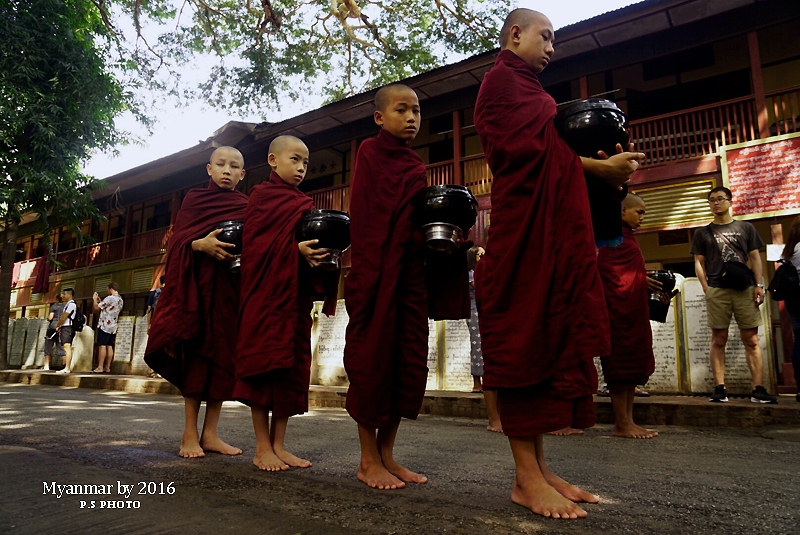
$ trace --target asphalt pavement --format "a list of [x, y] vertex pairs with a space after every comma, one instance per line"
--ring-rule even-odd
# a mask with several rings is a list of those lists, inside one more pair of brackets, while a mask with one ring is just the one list
[[800, 427], [735, 429], [659, 426], [660, 436], [652, 440], [615, 439], [609, 425], [600, 425], [579, 436], [545, 438], [549, 466], [562, 477], [602, 496], [600, 505], [587, 505], [588, 518], [574, 521], [543, 519], [509, 501], [514, 468], [506, 438], [487, 431], [481, 420], [427, 416], [401, 424], [395, 458], [413, 469], [427, 474], [430, 482], [397, 491], [373, 491], [355, 479], [358, 449], [355, 423], [341, 409], [317, 409], [289, 421], [287, 449], [314, 462], [314, 467], [278, 473], [259, 472], [251, 463], [255, 447], [249, 409], [236, 403], [224, 404], [219, 434], [245, 452], [236, 458], [209, 453], [205, 459], [187, 460], [177, 456], [183, 421], [183, 400], [177, 396], [19, 384], [0, 384], [0, 533], [266, 533], [271, 534], [410, 533], [514, 534], [519, 533], [679, 533], [800, 533]]

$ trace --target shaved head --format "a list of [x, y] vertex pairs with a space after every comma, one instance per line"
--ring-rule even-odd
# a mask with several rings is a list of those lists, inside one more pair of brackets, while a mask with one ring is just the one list
[[305, 148], [307, 153], [309, 151], [302, 140], [292, 135], [281, 135], [272, 140], [268, 149], [268, 153], [277, 155], [282, 153], [293, 147], [295, 147], [299, 145]]
[[544, 20], [550, 22], [545, 15], [539, 12], [525, 8], [519, 8], [511, 11], [505, 20], [500, 33], [500, 41], [501, 49], [507, 48], [509, 37], [510, 39], [512, 27], [516, 25], [524, 31], [533, 24]]
[[377, 92], [374, 101], [375, 107], [375, 111], [385, 111], [395, 95], [406, 93], [413, 96], [416, 101], [417, 96], [413, 89], [406, 85], [402, 84], [392, 84], [381, 88]]
[[644, 200], [640, 196], [633, 193], [628, 193], [622, 202], [623, 206], [628, 209], [633, 208], [639, 206], [645, 206]]
[[243, 156], [239, 150], [233, 147], [229, 146], [225, 146], [217, 148], [213, 151], [209, 159], [210, 162], [214, 160], [216, 156], [220, 156], [223, 153], [231, 153], [237, 155], [243, 164], [244, 160]]

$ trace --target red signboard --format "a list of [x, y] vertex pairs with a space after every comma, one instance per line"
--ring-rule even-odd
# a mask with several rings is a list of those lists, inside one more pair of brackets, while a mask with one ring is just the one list
[[800, 132], [725, 147], [722, 154], [723, 183], [733, 192], [733, 215], [741, 219], [747, 219], [800, 213]]

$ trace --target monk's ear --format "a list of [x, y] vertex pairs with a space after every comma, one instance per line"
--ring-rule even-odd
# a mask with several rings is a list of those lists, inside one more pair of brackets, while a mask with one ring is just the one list
[[213, 174], [211, 173], [212, 167], [210, 163], [209, 162], [206, 166], [208, 176], [210, 176]]
[[376, 110], [374, 113], [374, 120], [376, 124], [382, 126], [384, 122], [383, 113], [384, 112], [380, 110]]
[[273, 153], [269, 153], [267, 163], [272, 167], [277, 167], [277, 158], [275, 154]]

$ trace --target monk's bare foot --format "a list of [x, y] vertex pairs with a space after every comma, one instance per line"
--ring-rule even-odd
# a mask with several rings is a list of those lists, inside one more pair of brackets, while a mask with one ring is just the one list
[[423, 475], [411, 471], [403, 466], [392, 460], [393, 461], [384, 461], [384, 465], [389, 472], [401, 480], [408, 483], [415, 483], [422, 484], [427, 482], [427, 477]]
[[188, 440], [184, 439], [181, 444], [179, 456], [186, 458], [200, 458], [205, 456], [204, 450], [196, 440]]
[[362, 461], [359, 465], [357, 475], [358, 479], [373, 488], [377, 488], [383, 490], [390, 490], [401, 489], [405, 487], [405, 483], [396, 477], [391, 473], [380, 463], [368, 464]]
[[595, 503], [599, 503], [599, 497], [569, 483], [548, 470], [543, 473], [545, 481], [560, 494], [567, 499], [573, 502]]
[[574, 519], [586, 517], [587, 512], [573, 502], [566, 498], [544, 480], [523, 485], [517, 479], [512, 490], [512, 501], [529, 509], [533, 512], [542, 516], [560, 519]]
[[211, 451], [226, 455], [239, 455], [243, 453], [241, 449], [228, 444], [217, 437], [207, 437], [204, 435], [200, 441], [200, 446], [206, 451]]
[[658, 436], [658, 432], [648, 429], [642, 427], [636, 424], [633, 424], [639, 431], [648, 435], [650, 435], [645, 438], [652, 438]]
[[302, 468], [311, 467], [312, 463], [305, 459], [300, 458], [292, 454], [281, 448], [277, 448], [273, 446], [274, 451], [276, 456], [285, 463], [291, 467], [298, 467]]
[[254, 465], [260, 470], [275, 472], [289, 470], [290, 467], [284, 462], [272, 451], [260, 451], [258, 448], [253, 460]]
[[490, 420], [488, 427], [487, 425], [487, 430], [492, 432], [501, 433], [503, 432], [502, 427], [502, 426], [499, 420], [495, 422], [494, 422]]
[[613, 430], [613, 435], [622, 438], [645, 439], [653, 438], [658, 435], [655, 432], [645, 429], [634, 424], [620, 426], [616, 424]]
[[547, 434], [558, 436], [562, 436], [577, 435], [584, 434], [583, 430], [571, 428], [570, 426], [566, 428], [560, 429]]

